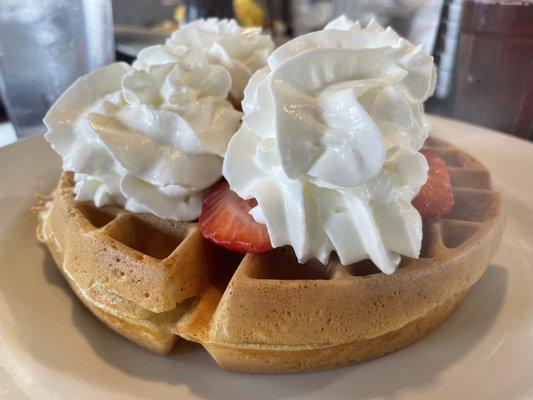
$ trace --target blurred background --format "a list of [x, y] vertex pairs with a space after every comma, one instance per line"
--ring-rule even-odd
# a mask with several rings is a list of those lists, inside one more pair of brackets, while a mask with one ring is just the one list
[[272, 35], [278, 45], [295, 36], [320, 29], [331, 19], [344, 14], [365, 24], [373, 18], [383, 25], [389, 25], [412, 42], [424, 44], [426, 51], [434, 56], [438, 71], [438, 80], [435, 94], [426, 104], [427, 111], [503, 131], [533, 141], [533, 1], [444, 0], [117, 0], [0, 0], [0, 146], [19, 139], [44, 132], [42, 118], [52, 103], [78, 77], [115, 60], [132, 61], [141, 48], [163, 42], [171, 32], [187, 21], [210, 16], [235, 18], [244, 26], [261, 26]]

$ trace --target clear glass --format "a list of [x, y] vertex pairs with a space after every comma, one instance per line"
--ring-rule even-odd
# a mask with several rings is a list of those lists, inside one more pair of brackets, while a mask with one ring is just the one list
[[0, 0], [0, 88], [9, 119], [14, 125], [19, 138], [43, 132], [42, 119], [49, 108], [67, 87], [80, 76], [114, 61], [114, 42], [111, 0]]

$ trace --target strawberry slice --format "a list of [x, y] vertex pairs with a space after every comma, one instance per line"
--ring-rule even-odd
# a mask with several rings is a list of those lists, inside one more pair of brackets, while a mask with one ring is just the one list
[[256, 222], [248, 212], [258, 204], [255, 200], [243, 200], [234, 192], [230, 190], [228, 183], [223, 181], [214, 186], [204, 200], [202, 209], [199, 219], [199, 229], [205, 238], [220, 246], [235, 252], [244, 253], [262, 253], [272, 249], [266, 225]]
[[419, 211], [422, 217], [431, 218], [440, 217], [449, 213], [454, 203], [454, 197], [449, 175], [446, 165], [443, 159], [431, 151], [424, 149], [420, 151], [426, 158], [429, 166], [428, 179], [412, 202], [413, 206]]

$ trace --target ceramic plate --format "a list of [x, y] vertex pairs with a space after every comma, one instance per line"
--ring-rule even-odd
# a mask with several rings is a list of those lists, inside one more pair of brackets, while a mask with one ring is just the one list
[[508, 219], [502, 243], [491, 265], [455, 314], [426, 338], [398, 352], [361, 364], [324, 372], [279, 376], [254, 376], [227, 372], [220, 369], [200, 346], [182, 341], [168, 358], [156, 356], [130, 343], [108, 329], [87, 311], [70, 291], [45, 248], [36, 241], [34, 233], [36, 221], [30, 210], [38, 194], [50, 192], [59, 175], [59, 160], [42, 138], [35, 138], [0, 148], [0, 399], [184, 399], [236, 399], [240, 398], [291, 399], [525, 399], [533, 396], [533, 145], [492, 131], [440, 118], [432, 118], [435, 136], [445, 139], [476, 157], [490, 169], [495, 186], [503, 195]]

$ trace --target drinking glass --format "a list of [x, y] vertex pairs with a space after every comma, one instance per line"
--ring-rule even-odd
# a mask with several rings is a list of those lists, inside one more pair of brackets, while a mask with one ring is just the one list
[[13, 123], [19, 138], [43, 132], [42, 119], [49, 108], [67, 87], [79, 77], [114, 60], [114, 43], [111, 0], [0, 0], [0, 89], [9, 119]]
[[520, 1], [486, 0], [445, 0], [436, 48], [434, 53], [438, 69], [438, 77], [435, 95], [427, 104], [428, 111], [452, 117], [506, 132], [524, 138], [533, 139], [533, 4], [532, 0]]
[[453, 117], [507, 132], [520, 137], [533, 139], [533, 3], [528, 1], [518, 2], [466, 0], [464, 6], [457, 60], [457, 76]]

